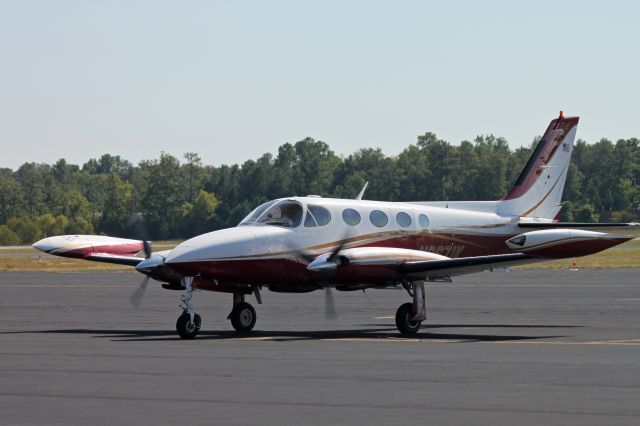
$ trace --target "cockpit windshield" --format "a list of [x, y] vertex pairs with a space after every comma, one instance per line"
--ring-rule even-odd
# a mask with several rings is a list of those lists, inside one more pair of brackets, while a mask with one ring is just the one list
[[258, 224], [270, 225], [274, 225], [293, 228], [299, 226], [301, 222], [303, 214], [303, 209], [301, 204], [297, 202], [285, 200], [276, 204], [267, 210], [258, 220]]
[[301, 204], [295, 201], [287, 200], [276, 200], [264, 204], [258, 207], [243, 220], [239, 225], [271, 225], [294, 228], [300, 225], [303, 214], [303, 208]]
[[239, 224], [239, 226], [244, 225], [255, 225], [260, 215], [267, 209], [279, 200], [273, 200], [264, 203], [255, 208], [252, 212], [247, 215]]

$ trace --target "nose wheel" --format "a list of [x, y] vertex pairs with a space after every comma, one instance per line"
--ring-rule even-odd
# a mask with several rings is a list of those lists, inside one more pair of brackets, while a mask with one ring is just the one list
[[181, 296], [181, 305], [183, 312], [178, 318], [176, 324], [176, 330], [179, 336], [183, 339], [194, 339], [200, 330], [201, 324], [201, 317], [193, 310], [193, 306], [191, 302], [193, 294], [193, 290], [192, 285], [193, 281], [193, 277], [183, 277], [181, 281], [184, 288], [185, 288], [185, 292], [183, 296]]
[[201, 318], [198, 314], [194, 314], [193, 320], [191, 320], [191, 316], [188, 312], [183, 312], [183, 314], [178, 317], [176, 324], [176, 330], [179, 336], [183, 339], [194, 339], [198, 333], [200, 329], [201, 325]]

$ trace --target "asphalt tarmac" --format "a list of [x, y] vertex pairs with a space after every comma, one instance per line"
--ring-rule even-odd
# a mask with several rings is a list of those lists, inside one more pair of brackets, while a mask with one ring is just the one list
[[151, 282], [142, 306], [136, 311], [127, 300], [142, 277], [134, 272], [88, 273], [0, 273], [0, 425], [249, 424], [320, 424], [567, 425], [640, 424], [640, 269], [566, 271], [528, 270], [476, 274], [455, 279], [453, 284], [428, 284], [428, 319], [416, 338], [401, 338], [392, 320], [398, 305], [410, 300], [404, 291], [386, 290], [335, 294], [339, 320], [324, 319], [324, 293], [291, 295], [263, 292], [263, 306], [250, 299], [259, 314], [256, 329], [250, 336], [236, 336], [226, 318], [232, 302], [229, 294], [198, 292], [193, 301], [203, 320], [203, 329], [195, 341], [181, 341], [174, 332], [179, 292], [164, 290]]

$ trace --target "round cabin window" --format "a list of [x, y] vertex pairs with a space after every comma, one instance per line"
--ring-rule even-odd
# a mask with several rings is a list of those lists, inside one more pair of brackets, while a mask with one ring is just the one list
[[343, 220], [346, 224], [351, 226], [355, 226], [359, 224], [361, 220], [361, 216], [360, 215], [356, 210], [348, 208], [348, 209], [343, 210], [342, 215]]
[[396, 216], [396, 220], [399, 226], [405, 228], [409, 227], [410, 226], [412, 222], [411, 218], [408, 213], [403, 212], [399, 212]]
[[373, 225], [377, 227], [383, 227], [387, 225], [388, 221], [388, 216], [383, 212], [379, 210], [373, 210], [370, 214], [370, 220]]

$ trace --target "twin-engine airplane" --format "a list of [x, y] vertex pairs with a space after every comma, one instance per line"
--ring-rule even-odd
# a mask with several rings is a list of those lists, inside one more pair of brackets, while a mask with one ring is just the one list
[[[511, 191], [498, 201], [399, 202], [362, 201], [366, 185], [355, 200], [323, 198], [316, 196], [282, 198], [264, 203], [248, 214], [237, 227], [210, 232], [185, 241], [172, 250], [153, 253], [148, 242], [101, 236], [70, 235], [45, 238], [32, 247], [54, 255], [133, 266], [147, 276], [130, 299], [135, 305], [139, 303], [149, 277], [161, 282], [164, 288], [185, 291], [181, 298], [183, 311], [176, 323], [177, 333], [184, 339], [194, 339], [201, 326], [201, 317], [193, 310], [192, 297], [194, 289], [233, 293], [233, 307], [228, 317], [236, 331], [245, 332], [252, 330], [256, 321], [256, 311], [244, 298], [252, 293], [261, 304], [260, 290], [265, 287], [274, 292], [299, 293], [325, 289], [327, 297], [327, 312], [334, 310], [331, 288], [346, 291], [403, 286], [413, 300], [398, 307], [396, 315], [397, 329], [404, 334], [416, 333], [426, 318], [424, 283], [428, 281], [449, 281], [454, 276], [509, 266], [592, 254], [627, 241], [630, 237], [579, 229], [585, 227], [625, 227], [639, 224], [594, 224], [558, 223], [560, 205], [579, 117], [564, 117], [561, 112], [550, 124]], [[146, 258], [134, 256], [142, 250]]]

